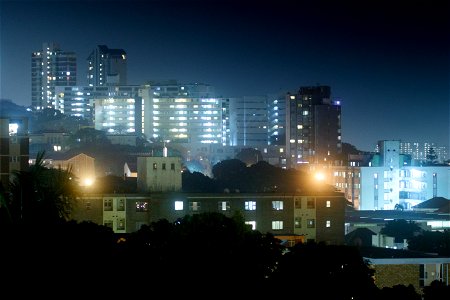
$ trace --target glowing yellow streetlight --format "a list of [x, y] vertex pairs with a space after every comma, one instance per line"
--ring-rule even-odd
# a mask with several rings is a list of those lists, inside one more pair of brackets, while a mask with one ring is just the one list
[[325, 175], [323, 173], [319, 172], [317, 172], [316, 174], [315, 172], [314, 178], [318, 181], [324, 181], [325, 179]]
[[93, 180], [90, 178], [85, 178], [83, 182], [84, 186], [91, 186], [93, 184]]

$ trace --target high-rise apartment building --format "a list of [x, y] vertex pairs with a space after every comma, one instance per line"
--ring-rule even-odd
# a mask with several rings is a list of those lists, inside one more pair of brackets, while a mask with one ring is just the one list
[[268, 105], [267, 96], [243, 96], [245, 97], [230, 98], [230, 117], [231, 145], [236, 146], [247, 146], [249, 147], [268, 146], [268, 129], [269, 125], [268, 116]]
[[199, 83], [187, 84], [182, 84], [175, 81], [168, 81], [164, 82], [150, 82], [151, 91], [151, 98], [148, 105], [144, 111], [144, 120], [148, 121], [144, 127], [147, 138], [159, 141], [169, 141], [174, 143], [205, 144], [217, 144], [222, 143], [222, 133], [223, 129], [222, 116], [222, 104], [221, 99], [215, 97], [214, 88], [208, 85]]
[[284, 94], [279, 94], [275, 95], [268, 95], [269, 123], [269, 139], [268, 141], [269, 145], [275, 145], [284, 146], [286, 142], [286, 98]]
[[88, 64], [87, 81], [89, 86], [121, 85], [127, 85], [127, 59], [126, 52], [122, 49], [110, 49], [105, 45], [98, 45], [91, 53], [87, 59]]
[[96, 96], [93, 98], [95, 110], [95, 117], [94, 119], [95, 129], [105, 131], [111, 135], [136, 134], [145, 134], [146, 123], [151, 120], [145, 117], [144, 112], [150, 110], [150, 86], [110, 86], [100, 87], [98, 86], [94, 88]]
[[75, 53], [61, 50], [57, 44], [53, 43], [44, 43], [41, 51], [32, 52], [31, 63], [31, 104], [33, 108], [38, 110], [46, 108], [53, 108], [58, 109], [56, 100], [55, 87], [58, 86], [75, 86], [77, 83], [77, 66], [76, 55]]
[[341, 152], [341, 105], [340, 100], [331, 100], [331, 90], [329, 86], [310, 86], [308, 87], [301, 87], [297, 93], [288, 93], [286, 100], [286, 145], [287, 151], [286, 155], [288, 167], [297, 168], [305, 164], [332, 164], [335, 156]]

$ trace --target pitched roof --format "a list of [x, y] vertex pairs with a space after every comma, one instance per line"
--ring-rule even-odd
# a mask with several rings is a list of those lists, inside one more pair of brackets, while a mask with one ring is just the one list
[[413, 205], [413, 209], [440, 209], [446, 206], [448, 207], [450, 204], [450, 200], [443, 197], [434, 197], [432, 198], [414, 206]]

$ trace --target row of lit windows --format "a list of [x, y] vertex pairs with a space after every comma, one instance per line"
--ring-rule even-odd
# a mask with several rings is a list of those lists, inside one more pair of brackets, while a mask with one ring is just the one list
[[[144, 201], [136, 201], [136, 212], [144, 212], [148, 211], [148, 202]], [[231, 211], [231, 206], [229, 201], [218, 201], [218, 211]], [[244, 210], [248, 211], [252, 211], [256, 210], [257, 205], [256, 201], [244, 201]], [[115, 211], [125, 211], [125, 198], [119, 198], [115, 203]], [[284, 201], [280, 200], [272, 201], [272, 209], [278, 211], [284, 210]], [[197, 201], [189, 201], [189, 211], [200, 211], [201, 207], [201, 202]], [[109, 199], [104, 199], [104, 211], [113, 211], [113, 198]], [[184, 210], [184, 201], [174, 201], [174, 208], [176, 211], [180, 211]], [[315, 198], [307, 198], [307, 204], [306, 209], [315, 209]], [[298, 209], [302, 208], [301, 200], [295, 200], [295, 208]], [[325, 204], [327, 208], [331, 207], [331, 201], [327, 200]], [[158, 165], [155, 162], [152, 167], [156, 170]], [[166, 164], [164, 162], [161, 169], [166, 170]], [[175, 164], [171, 163], [171, 169], [174, 170], [175, 168]]]

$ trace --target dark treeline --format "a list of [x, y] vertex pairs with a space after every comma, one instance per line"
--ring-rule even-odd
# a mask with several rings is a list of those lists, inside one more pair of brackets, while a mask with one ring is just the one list
[[248, 192], [290, 192], [327, 191], [335, 191], [332, 186], [317, 182], [309, 175], [301, 171], [292, 169], [285, 169], [274, 166], [264, 161], [260, 161], [252, 165], [248, 166], [239, 159], [224, 160], [214, 165], [212, 169], [212, 178], [205, 175], [199, 172], [192, 172], [185, 170], [182, 176], [182, 187], [184, 192], [217, 192], [219, 193], [228, 192], [232, 193], [239, 192], [243, 193]]
[[[395, 299], [400, 295], [402, 299], [422, 299], [412, 286], [398, 286], [380, 289], [375, 285], [373, 269], [361, 256], [357, 247], [316, 243], [299, 244], [288, 249], [273, 235], [252, 230], [244, 222], [242, 216], [227, 217], [219, 213], [203, 213], [185, 217], [173, 222], [162, 219], [129, 234], [115, 234], [110, 228], [89, 222], [68, 221], [56, 225], [45, 224], [38, 226], [25, 225], [1, 226], [2, 245], [1, 250], [3, 284], [4, 290], [13, 289], [17, 297], [24, 296], [32, 290], [34, 296], [60, 296], [65, 293], [71, 296], [101, 295], [105, 297], [124, 295], [131, 297], [138, 295], [154, 298], [161, 297], [172, 299], [182, 297], [210, 298], [241, 297], [276, 297], [289, 295], [298, 299]], [[426, 288], [424, 300], [440, 299], [449, 293], [449, 287], [437, 282]], [[13, 284], [18, 282], [26, 288], [16, 289]]]

